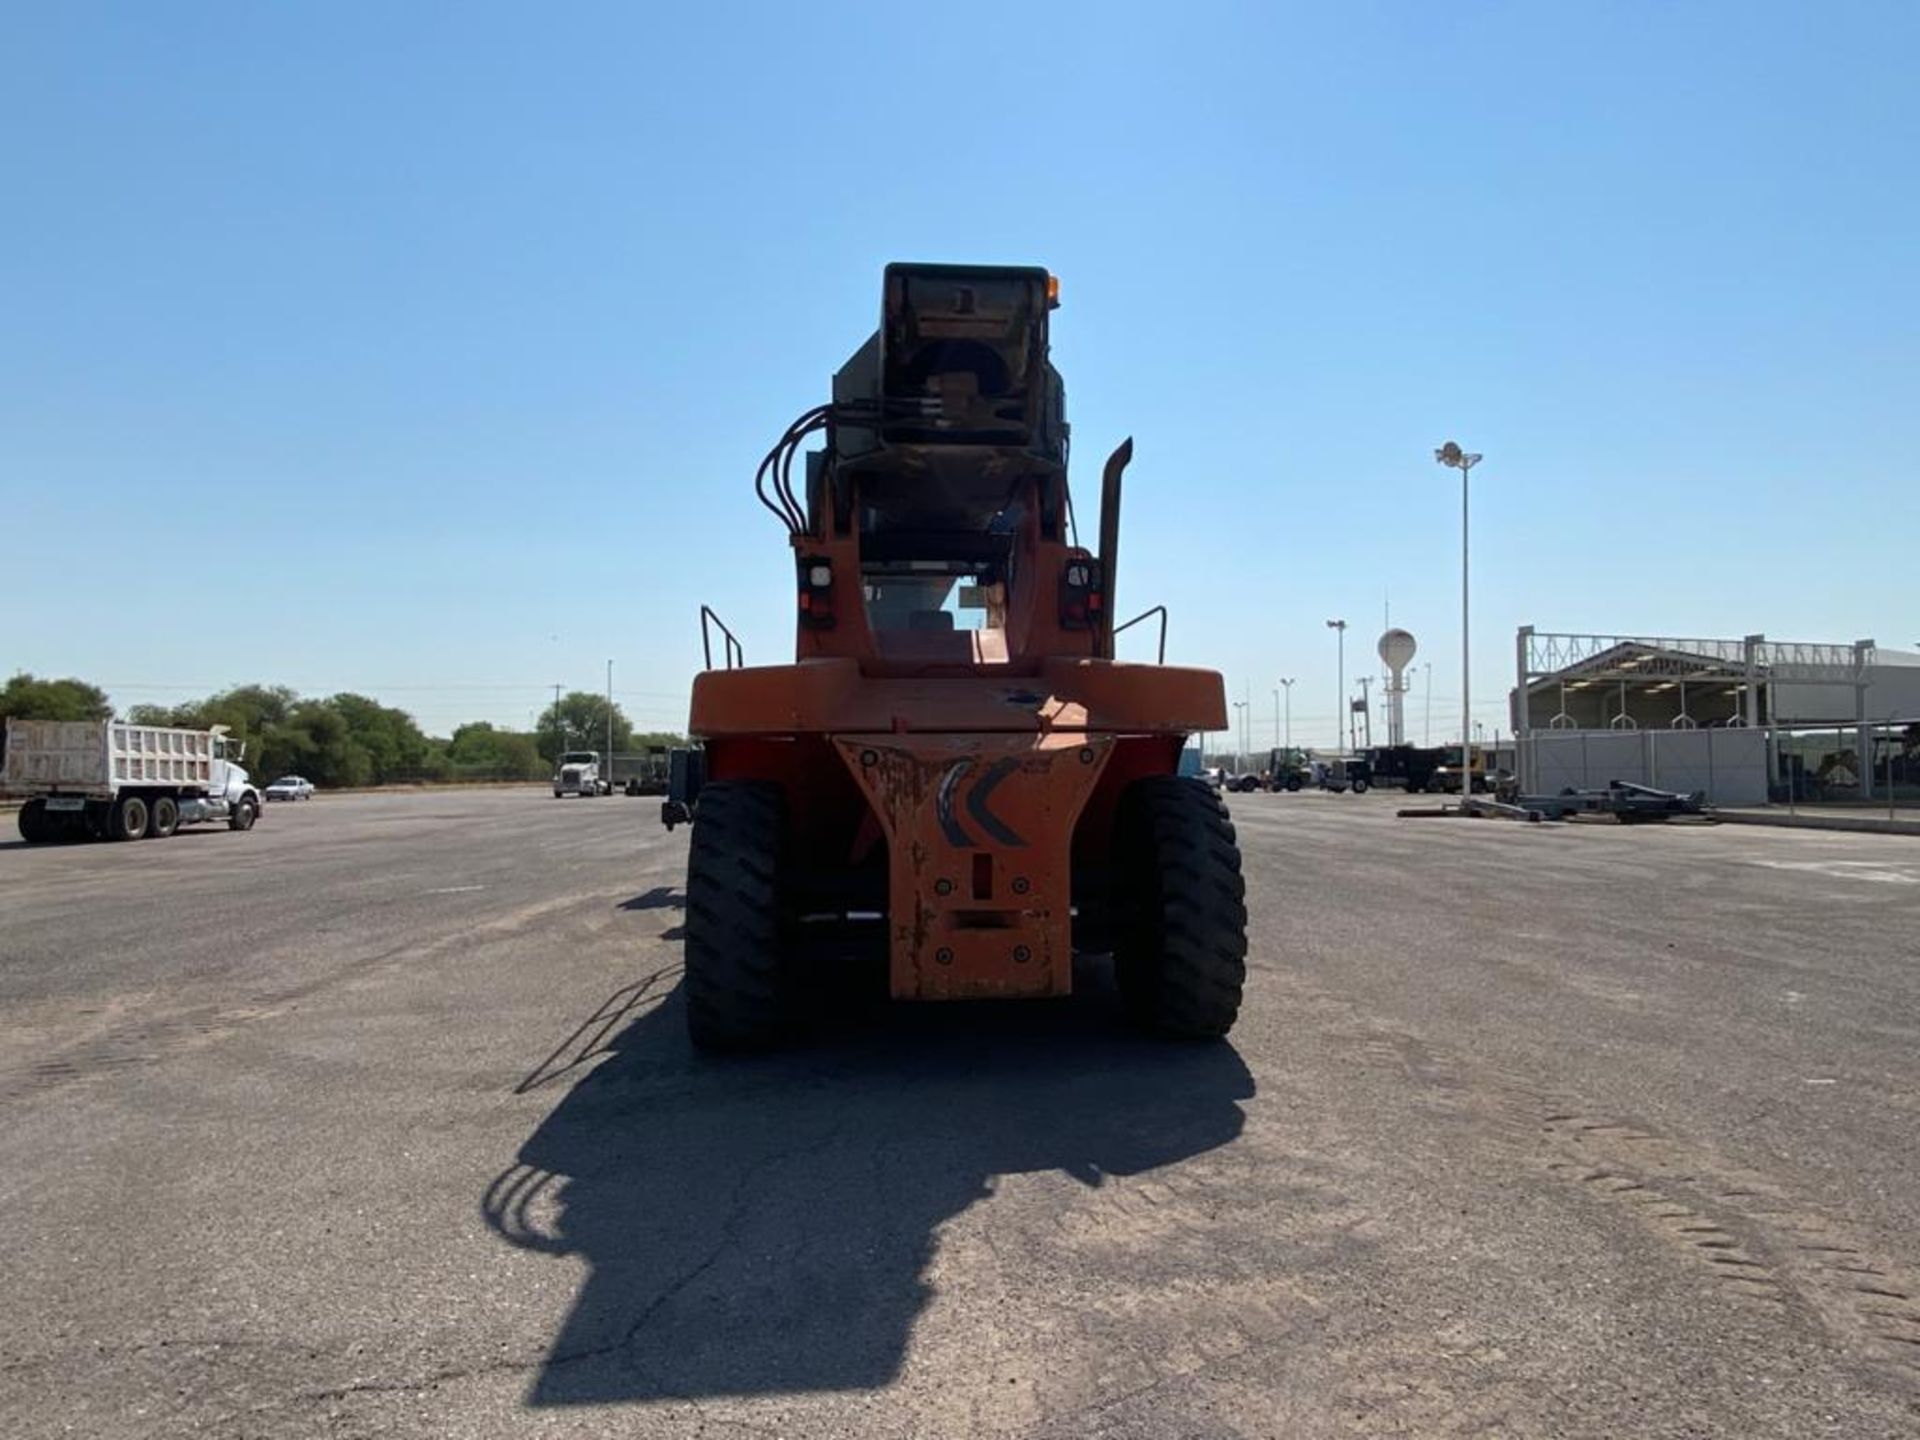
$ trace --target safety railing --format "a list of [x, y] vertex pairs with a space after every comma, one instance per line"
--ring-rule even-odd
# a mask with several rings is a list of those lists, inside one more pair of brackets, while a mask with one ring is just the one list
[[1113, 635], [1116, 639], [1121, 633], [1144, 621], [1157, 615], [1160, 620], [1157, 663], [1165, 664], [1165, 657], [1168, 613], [1165, 605], [1156, 605], [1114, 628]]
[[726, 669], [744, 668], [744, 650], [733, 633], [709, 606], [703, 604], [700, 608], [703, 648], [706, 669], [711, 670], [713, 666], [711, 641], [712, 628], [717, 627], [723, 637], [723, 657]]

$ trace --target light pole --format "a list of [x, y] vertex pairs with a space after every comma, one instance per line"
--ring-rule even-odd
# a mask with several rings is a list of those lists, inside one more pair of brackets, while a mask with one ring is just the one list
[[1337, 691], [1339, 703], [1336, 713], [1335, 750], [1337, 754], [1342, 748], [1342, 740], [1345, 734], [1346, 694], [1344, 687], [1344, 635], [1348, 622], [1343, 619], [1328, 619], [1325, 624], [1338, 632], [1338, 670]]
[[1244, 773], [1245, 767], [1246, 730], [1246, 713], [1249, 702], [1243, 700], [1231, 702], [1237, 714], [1240, 744], [1240, 754], [1236, 758], [1236, 773]]
[[613, 718], [613, 662], [610, 658], [607, 662], [607, 694], [606, 753], [607, 781], [611, 781], [613, 762], [613, 737], [614, 733]]
[[1369, 688], [1373, 676], [1363, 676], [1358, 680], [1362, 688], [1361, 706], [1362, 722], [1364, 729], [1364, 747], [1371, 750], [1370, 706], [1369, 702], [1370, 694]]
[[1482, 454], [1463, 451], [1456, 442], [1450, 441], [1433, 451], [1437, 462], [1460, 471], [1462, 479], [1462, 762], [1464, 771], [1471, 772], [1470, 746], [1471, 742], [1469, 595], [1469, 478], [1471, 469], [1483, 459]]
[[1294, 677], [1283, 677], [1278, 681], [1284, 693], [1285, 715], [1285, 728], [1283, 745], [1289, 759], [1291, 759], [1291, 731], [1290, 712], [1291, 688], [1295, 681]]
[[1424, 689], [1425, 711], [1423, 747], [1431, 748], [1432, 690], [1431, 672], [1432, 668], [1431, 662], [1424, 662]]

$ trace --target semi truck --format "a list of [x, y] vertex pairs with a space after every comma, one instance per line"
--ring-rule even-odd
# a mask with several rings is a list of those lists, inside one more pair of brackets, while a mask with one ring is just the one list
[[62, 721], [13, 719], [7, 727], [0, 791], [24, 800], [17, 817], [21, 837], [30, 844], [89, 839], [128, 840], [169, 837], [182, 825], [222, 821], [235, 831], [250, 830], [261, 812], [261, 795], [240, 763], [246, 747], [218, 726], [205, 730], [132, 724], [124, 721]]
[[566, 795], [601, 796], [613, 793], [610, 782], [602, 777], [600, 752], [586, 751], [565, 752], [552, 779], [552, 793], [556, 800]]

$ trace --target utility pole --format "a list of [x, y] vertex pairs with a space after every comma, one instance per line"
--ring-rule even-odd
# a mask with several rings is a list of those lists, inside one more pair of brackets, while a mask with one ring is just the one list
[[606, 729], [606, 751], [607, 779], [610, 784], [612, 773], [612, 761], [614, 745], [613, 736], [614, 732], [613, 719], [613, 662], [610, 658], [607, 662], [607, 706]]
[[1436, 462], [1460, 471], [1462, 482], [1462, 748], [1463, 767], [1469, 774], [1471, 769], [1469, 746], [1472, 742], [1470, 686], [1469, 537], [1469, 478], [1471, 469], [1483, 459], [1482, 454], [1464, 451], [1457, 443], [1450, 441], [1434, 451]]
[[1279, 682], [1284, 691], [1285, 699], [1285, 730], [1284, 747], [1291, 760], [1291, 739], [1290, 708], [1291, 688], [1295, 681], [1294, 677], [1282, 677]]
[[1347, 732], [1350, 713], [1347, 709], [1347, 698], [1344, 686], [1344, 635], [1348, 622], [1343, 619], [1328, 619], [1326, 626], [1337, 631], [1338, 647], [1337, 695], [1339, 704], [1336, 713], [1336, 728], [1334, 742], [1336, 753], [1341, 749], [1343, 738]]
[[1373, 676], [1363, 676], [1358, 679], [1362, 690], [1360, 706], [1364, 731], [1364, 748], [1371, 748], [1370, 708], [1369, 701], [1369, 687]]
[[1246, 729], [1246, 713], [1248, 701], [1231, 702], [1237, 713], [1240, 755], [1236, 757], [1235, 773], [1244, 773], [1244, 760]]
[[1431, 738], [1432, 700], [1431, 662], [1424, 662], [1424, 675], [1423, 680], [1424, 688], [1425, 710], [1423, 746], [1431, 748]]

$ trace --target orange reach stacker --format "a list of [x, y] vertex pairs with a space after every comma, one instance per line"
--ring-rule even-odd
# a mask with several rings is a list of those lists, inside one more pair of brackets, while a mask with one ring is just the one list
[[[1123, 1001], [1142, 1024], [1177, 1037], [1218, 1038], [1234, 1024], [1245, 980], [1245, 897], [1236, 837], [1220, 799], [1205, 785], [1175, 773], [1189, 733], [1226, 728], [1224, 684], [1216, 671], [1115, 661], [1113, 609], [1121, 481], [1132, 447], [1125, 441], [1104, 466], [1098, 555], [1078, 546], [1067, 477], [1068, 435], [1060, 377], [1049, 361], [1048, 323], [1058, 285], [1043, 269], [893, 263], [885, 269], [882, 325], [835, 375], [831, 402], [803, 413], [762, 461], [755, 488], [789, 532], [795, 565], [796, 662], [752, 667], [722, 624], [724, 663], [696, 677], [689, 730], [704, 746], [677, 766], [667, 819], [693, 817], [684, 921], [687, 1013], [694, 1042], [709, 1048], [757, 1047], [779, 1038], [824, 952], [884, 936], [890, 992], [898, 1000], [1059, 996], [1071, 990], [1073, 951], [1112, 952]], [[825, 445], [806, 454], [798, 490], [793, 461], [816, 435]]]

